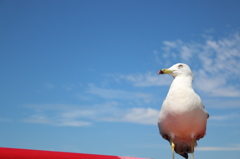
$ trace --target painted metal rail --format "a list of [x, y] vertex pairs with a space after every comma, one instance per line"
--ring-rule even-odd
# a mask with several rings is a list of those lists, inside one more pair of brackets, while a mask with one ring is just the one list
[[142, 159], [144, 158], [126, 157], [115, 156], [103, 155], [90, 154], [78, 153], [64, 152], [54, 151], [36, 150], [25, 149], [11, 148], [0, 147], [0, 159]]

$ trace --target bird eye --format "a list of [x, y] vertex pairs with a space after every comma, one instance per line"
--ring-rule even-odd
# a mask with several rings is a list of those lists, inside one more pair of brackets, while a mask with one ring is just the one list
[[180, 64], [178, 67], [178, 68], [182, 68], [184, 66]]

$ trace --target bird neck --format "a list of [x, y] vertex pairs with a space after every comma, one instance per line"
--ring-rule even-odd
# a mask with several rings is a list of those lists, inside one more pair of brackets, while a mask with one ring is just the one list
[[192, 88], [192, 85], [193, 77], [189, 76], [179, 76], [175, 77], [171, 85], [172, 88], [174, 85], [174, 88], [179, 89], [179, 87], [190, 88]]

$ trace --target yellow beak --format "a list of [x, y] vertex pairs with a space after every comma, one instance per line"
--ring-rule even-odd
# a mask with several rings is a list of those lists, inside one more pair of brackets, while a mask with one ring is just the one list
[[167, 69], [163, 69], [159, 71], [158, 70], [158, 74], [170, 74], [174, 71]]

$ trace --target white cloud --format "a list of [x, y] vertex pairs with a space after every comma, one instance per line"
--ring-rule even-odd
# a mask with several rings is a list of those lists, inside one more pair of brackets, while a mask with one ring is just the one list
[[[183, 62], [189, 64], [193, 71], [195, 76], [194, 83], [194, 87], [200, 91], [204, 92], [211, 96], [228, 97], [240, 97], [240, 85], [236, 82], [240, 80], [240, 65], [238, 64], [240, 61], [240, 33], [236, 33], [218, 40], [213, 40], [213, 38], [208, 36], [204, 42], [191, 42], [187, 43], [180, 40], [172, 41], [164, 41], [162, 49], [164, 52], [160, 54], [157, 50], [154, 50], [154, 54], [157, 62], [164, 67], [169, 67], [178, 62]], [[152, 72], [148, 72], [144, 74], [136, 74], [122, 75], [120, 74], [110, 75], [118, 82], [122, 80], [128, 81], [133, 85], [137, 87], [144, 87], [157, 86], [170, 85], [173, 77], [167, 76], [159, 76]]]
[[240, 146], [236, 146], [238, 147], [196, 147], [196, 151], [240, 151]]
[[99, 96], [99, 97], [107, 99], [114, 99], [127, 100], [135, 102], [140, 101], [144, 101], [146, 103], [150, 103], [154, 101], [154, 98], [152, 94], [145, 93], [139, 92], [133, 92], [121, 90], [114, 89], [110, 89], [97, 87], [91, 84], [88, 89], [87, 92], [87, 93]]
[[189, 49], [187, 46], [182, 46], [181, 51], [181, 58], [185, 60], [189, 60], [190, 59], [192, 55], [192, 51], [190, 47]]
[[[144, 74], [141, 73], [137, 74], [131, 74], [127, 75], [117, 74], [107, 75], [114, 78], [114, 80], [118, 82], [122, 80], [126, 81], [130, 83], [134, 86], [139, 87], [144, 87], [159, 86], [170, 85], [173, 78], [170, 76], [164, 76], [158, 75], [158, 74], [157, 70], [155, 73], [149, 72], [148, 72]], [[159, 70], [161, 69], [163, 68], [159, 68]]]
[[59, 121], [61, 122], [54, 124], [57, 126], [70, 126], [75, 127], [88, 126], [92, 124], [91, 122], [82, 121], [72, 120], [67, 121], [63, 120], [64, 121]]
[[212, 116], [208, 119], [211, 120], [215, 120], [219, 121], [228, 120], [234, 119], [235, 120], [240, 118], [239, 114], [227, 114], [223, 115], [218, 115]]
[[165, 41], [162, 43], [166, 46], [164, 47], [166, 51], [168, 51], [170, 47], [171, 48], [177, 48], [179, 44], [182, 44], [182, 41], [180, 40], [178, 40], [173, 42], [167, 41]]
[[236, 108], [240, 108], [240, 100], [238, 99], [228, 99], [222, 100], [216, 99], [213, 99], [209, 100], [204, 100], [204, 105], [205, 105], [209, 108], [216, 108], [227, 109]]
[[68, 109], [74, 106], [71, 105], [71, 106], [64, 104], [26, 104], [28, 105], [24, 105], [23, 107], [37, 110], [63, 110]]
[[76, 86], [77, 85], [71, 84], [66, 84], [61, 86], [66, 90], [69, 91], [73, 90]]
[[62, 117], [67, 118], [73, 119], [73, 118], [88, 117], [93, 116], [97, 114], [98, 113], [92, 110], [71, 110], [66, 112], [65, 112], [61, 114]]
[[87, 126], [93, 124], [85, 119], [88, 119], [82, 117], [87, 116], [92, 113], [87, 110], [83, 110], [80, 112], [81, 108], [80, 110], [77, 105], [57, 104], [30, 104], [23, 107], [33, 110], [32, 114], [27, 117], [26, 117], [21, 121], [28, 123], [42, 124], [46, 124], [56, 126], [72, 126], [76, 127], [81, 126]]
[[[27, 117], [22, 121], [30, 123], [47, 124], [57, 126], [87, 126], [95, 123], [100, 121], [111, 122], [127, 122], [134, 123], [151, 125], [156, 124], [158, 111], [150, 108], [142, 108], [140, 107], [155, 103], [157, 99], [154, 95], [149, 93], [138, 91], [127, 91], [123, 89], [115, 89], [102, 87], [98, 87], [93, 84], [89, 84], [84, 91], [77, 95], [79, 98], [90, 101], [94, 101], [98, 102], [104, 100], [104, 103], [85, 105], [78, 105], [56, 104], [31, 104], [23, 106], [26, 108], [32, 109], [33, 113]], [[158, 76], [156, 71], [155, 77], [150, 73], [143, 75], [137, 75], [142, 77], [138, 81], [137, 77], [130, 75], [126, 76], [118, 75], [113, 78], [123, 79], [129, 82], [133, 82], [138, 86], [144, 87], [142, 86], [148, 83], [146, 81], [152, 81], [148, 82], [154, 84], [157, 79]], [[169, 80], [163, 82], [170, 83]], [[103, 99], [100, 99], [95, 97], [99, 97]]]
[[151, 125], [155, 125], [157, 124], [158, 114], [159, 116], [159, 111], [155, 109], [149, 108], [134, 108], [127, 110], [127, 111], [125, 115], [123, 115], [122, 120], [124, 121], [136, 123], [143, 124]]
[[239, 66], [240, 58], [240, 35], [238, 32], [226, 37], [214, 41], [212, 37], [206, 37], [205, 42], [191, 42], [187, 43], [180, 40], [172, 41], [164, 41], [163, 43], [164, 47], [162, 48], [164, 52], [163, 54], [159, 55], [158, 59], [162, 58], [165, 63], [171, 63], [169, 67], [175, 63], [184, 62], [190, 65], [195, 74], [195, 85], [197, 89], [202, 91], [208, 93], [213, 96], [239, 97], [240, 97], [240, 87], [237, 83], [240, 79], [240, 64]]
[[232, 85], [229, 83], [228, 85], [228, 82], [225, 76], [223, 75], [217, 75], [219, 76], [211, 75], [207, 75], [205, 70], [199, 70], [196, 74], [195, 72], [196, 78], [194, 82], [194, 86], [198, 89], [205, 92], [209, 93], [214, 96], [218, 96], [233, 97], [239, 97], [240, 95], [240, 91], [237, 86]]
[[22, 121], [27, 123], [44, 124], [56, 126], [71, 126], [75, 127], [84, 126], [88, 126], [92, 124], [92, 122], [85, 121], [74, 118], [72, 118], [64, 117], [57, 113], [56, 114], [48, 115], [47, 116], [48, 112], [45, 112], [45, 114], [35, 114], [28, 117], [22, 120]]
[[140, 124], [149, 125], [157, 125], [157, 122], [159, 111], [155, 109], [149, 108], [129, 108], [131, 109], [127, 109], [119, 111], [119, 113], [112, 115], [104, 117], [100, 120], [111, 122], [127, 122]]
[[[23, 122], [41, 124], [45, 124], [57, 126], [72, 126], [76, 127], [83, 126], [88, 126], [93, 124], [96, 122], [102, 122], [100, 121], [109, 122], [124, 122], [141, 124], [148, 125], [157, 125], [157, 119], [159, 111], [155, 109], [149, 108], [139, 108], [135, 107], [131, 108], [123, 108], [119, 107], [119, 103], [115, 102], [106, 102], [106, 103], [95, 105], [87, 106], [83, 106], [69, 105], [69, 109], [62, 109], [60, 106], [58, 110], [54, 105], [47, 104], [55, 110], [53, 111], [45, 106], [47, 105], [39, 106], [41, 105], [34, 105], [27, 107], [33, 110], [33, 115], [31, 115], [22, 120]], [[39, 108], [43, 108], [40, 110]]]
[[47, 119], [49, 118], [45, 116], [47, 115], [39, 114], [35, 114], [33, 115], [32, 115], [29, 117], [23, 120], [23, 122], [33, 123], [46, 124], [53, 124], [53, 121], [51, 119]]

